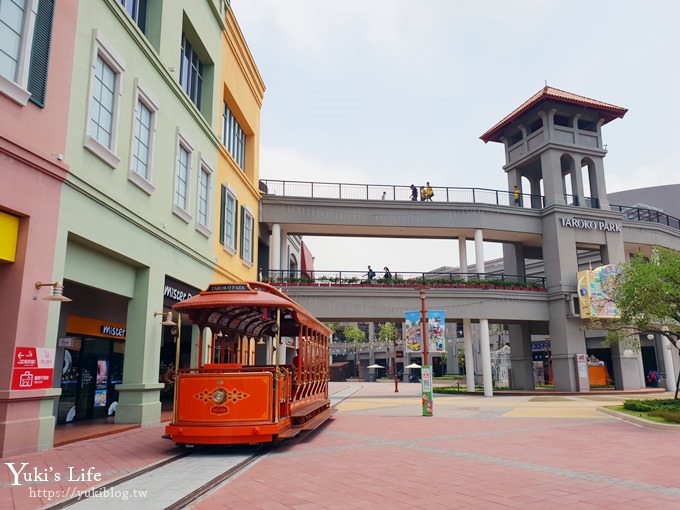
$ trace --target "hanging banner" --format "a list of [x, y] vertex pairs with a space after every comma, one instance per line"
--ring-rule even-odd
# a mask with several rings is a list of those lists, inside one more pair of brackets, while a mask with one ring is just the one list
[[428, 348], [429, 352], [445, 352], [445, 312], [440, 310], [431, 310], [427, 312], [428, 326]]
[[[440, 310], [427, 310], [428, 346], [428, 352], [445, 352], [445, 312]], [[408, 352], [422, 352], [421, 325], [421, 311], [406, 311], [405, 316], [404, 334], [405, 336], [405, 350]]]
[[405, 337], [405, 352], [419, 352], [422, 350], [421, 327], [421, 312], [417, 311], [407, 311], [405, 314], [405, 324], [403, 329]]
[[620, 318], [620, 312], [613, 298], [618, 279], [622, 273], [622, 269], [620, 265], [609, 264], [590, 270], [581, 271], [577, 273], [579, 304], [580, 308], [579, 312], [582, 319], [598, 319], [602, 318], [615, 319]]

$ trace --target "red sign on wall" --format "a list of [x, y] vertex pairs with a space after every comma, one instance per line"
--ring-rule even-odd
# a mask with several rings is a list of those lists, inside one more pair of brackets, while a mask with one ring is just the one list
[[17, 346], [15, 349], [11, 389], [16, 390], [42, 389], [51, 388], [52, 384], [54, 364], [54, 348], [25, 347]]

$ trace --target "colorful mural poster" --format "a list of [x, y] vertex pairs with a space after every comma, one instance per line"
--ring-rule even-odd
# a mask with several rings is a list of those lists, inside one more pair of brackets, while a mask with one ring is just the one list
[[615, 285], [618, 277], [621, 273], [622, 269], [619, 265], [609, 264], [590, 270], [581, 271], [577, 273], [578, 290], [580, 314], [582, 318], [589, 319], [597, 319], [602, 318], [613, 319], [620, 318], [620, 313], [613, 299]]
[[404, 335], [405, 345], [405, 351], [410, 352], [419, 352], [422, 350], [421, 337], [421, 312], [417, 311], [407, 311], [405, 314]]
[[[429, 310], [427, 314], [428, 340], [428, 352], [445, 352], [445, 312], [440, 310]], [[404, 328], [405, 342], [405, 350], [409, 352], [422, 352], [421, 325], [421, 311], [409, 311], [405, 313], [405, 324]]]
[[440, 310], [431, 310], [427, 312], [428, 326], [428, 348], [429, 352], [445, 352], [445, 312]]

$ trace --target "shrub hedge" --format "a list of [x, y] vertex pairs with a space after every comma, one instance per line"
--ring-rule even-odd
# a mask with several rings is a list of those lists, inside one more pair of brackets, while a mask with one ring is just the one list
[[636, 412], [644, 412], [648, 413], [652, 416], [656, 416], [664, 418], [664, 420], [675, 423], [680, 423], [680, 399], [651, 399], [647, 400], [626, 400], [623, 405], [624, 409]]

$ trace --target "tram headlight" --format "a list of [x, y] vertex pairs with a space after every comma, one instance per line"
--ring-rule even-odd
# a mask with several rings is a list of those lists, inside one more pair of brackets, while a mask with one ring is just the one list
[[224, 389], [218, 388], [220, 389], [215, 390], [212, 395], [212, 399], [215, 404], [219, 404], [223, 403], [226, 399], [227, 395], [226, 391]]

